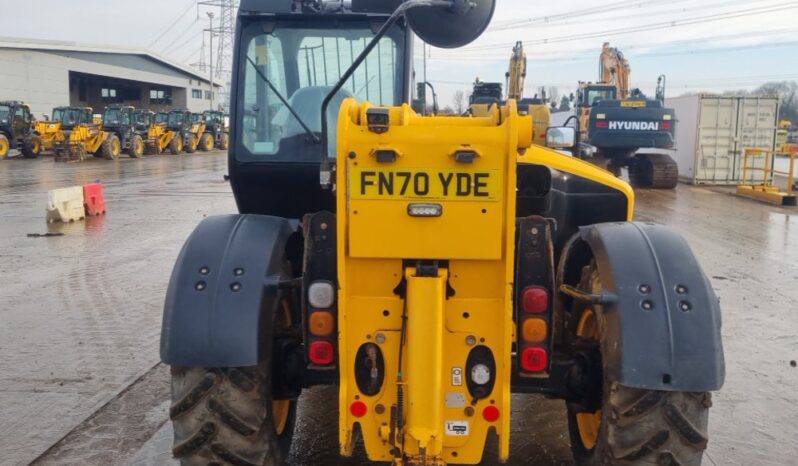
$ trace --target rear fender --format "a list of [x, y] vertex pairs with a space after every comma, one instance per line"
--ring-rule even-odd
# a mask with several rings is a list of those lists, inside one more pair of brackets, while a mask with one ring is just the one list
[[[627, 386], [644, 389], [699, 392], [718, 390], [724, 383], [725, 367], [721, 336], [721, 312], [718, 298], [685, 240], [679, 235], [665, 227], [647, 223], [622, 222], [600, 224], [583, 227], [568, 244], [562, 256], [558, 273], [560, 283], [576, 286], [581, 268], [588, 264], [591, 256], [595, 258], [607, 299], [599, 322], [603, 332], [602, 351], [604, 370], [609, 379]], [[570, 309], [571, 301], [567, 297], [560, 300], [561, 309]]]
[[161, 359], [167, 364], [194, 367], [238, 367], [255, 365], [264, 360], [270, 351], [271, 322], [279, 285], [285, 270], [285, 245], [294, 229], [290, 221], [282, 218], [254, 215], [225, 215], [206, 218], [191, 234], [179, 255], [170, 280], [165, 301], [161, 341]]

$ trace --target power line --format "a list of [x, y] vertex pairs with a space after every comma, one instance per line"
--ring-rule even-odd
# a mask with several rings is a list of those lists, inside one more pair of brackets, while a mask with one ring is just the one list
[[165, 54], [172, 50], [175, 44], [194, 28], [195, 28], [199, 20], [196, 20], [193, 22], [179, 34], [165, 47], [161, 49], [163, 52]]
[[188, 4], [187, 8], [166, 28], [162, 32], [159, 36], [148, 45], [148, 48], [151, 48], [172, 30], [172, 29], [196, 4], [196, 0], [191, 0]]
[[[658, 11], [650, 14], [660, 17], [667, 15], [677, 15], [694, 14], [700, 11], [715, 10], [741, 5], [751, 6], [758, 3], [773, 3], [773, 0], [749, 0], [745, 1], [727, 1], [708, 4], [671, 7], [674, 3], [666, 3], [658, 2], [650, 7], [657, 8], [667, 8], [666, 10]], [[590, 18], [580, 19], [573, 21], [572, 18], [576, 18], [580, 15], [565, 19], [554, 23], [543, 23], [535, 26], [536, 30], [549, 27], [561, 27], [569, 25], [590, 24], [598, 21], [596, 18]], [[631, 14], [612, 15], [601, 19], [603, 23], [611, 21], [615, 22], [629, 20], [639, 20], [641, 13], [637, 11]], [[520, 26], [511, 28], [489, 28], [486, 34], [496, 31], [525, 28], [527, 26]]]
[[[742, 33], [697, 37], [686, 40], [643, 43], [624, 45], [618, 47], [625, 51], [639, 49], [674, 47], [682, 45], [691, 45], [699, 42], [718, 41], [730, 41], [748, 38], [760, 38], [768, 36], [784, 34], [793, 34], [798, 32], [797, 28], [786, 28], [767, 31], [755, 31], [747, 33]], [[532, 60], [561, 62], [570, 61], [585, 61], [575, 57], [590, 56], [592, 61], [597, 50], [593, 47], [576, 50], [571, 50], [562, 49], [540, 53], [528, 52], [527, 57]], [[789, 42], [778, 42], [767, 44], [755, 44], [726, 47], [718, 47], [702, 49], [691, 49], [686, 51], [638, 52], [634, 57], [665, 56], [699, 53], [712, 53], [717, 51], [736, 50], [755, 48], [783, 46], [797, 44], [791, 41]], [[493, 55], [470, 55], [466, 51], [450, 53], [433, 58], [432, 61], [465, 61], [494, 62], [504, 61]]]
[[177, 53], [190, 43], [198, 38], [203, 34], [204, 34], [204, 30], [199, 30], [194, 35], [189, 37], [187, 40], [176, 47], [172, 47], [170, 51], [165, 51], [164, 54], [168, 54]]
[[[642, 7], [649, 4], [661, 4], [662, 2], [658, 0], [650, 0], [642, 1], [638, 0], [630, 1], [621, 1], [598, 7], [585, 8], [554, 14], [517, 20], [498, 21], [495, 26], [490, 30], [499, 31], [513, 29], [542, 23], [545, 24], [555, 23], [562, 20], [578, 17], [591, 16], [603, 14], [608, 12], [637, 7]], [[685, 0], [673, 0], [671, 4], [687, 1]]]
[[[524, 45], [542, 45], [556, 43], [570, 42], [588, 39], [642, 32], [721, 21], [745, 16], [758, 15], [798, 8], [798, 2], [788, 2], [772, 6], [752, 8], [716, 14], [681, 20], [674, 20], [602, 31], [586, 33], [524, 41]], [[483, 51], [507, 48], [507, 44], [493, 44], [489, 45], [469, 47], [474, 51]]]

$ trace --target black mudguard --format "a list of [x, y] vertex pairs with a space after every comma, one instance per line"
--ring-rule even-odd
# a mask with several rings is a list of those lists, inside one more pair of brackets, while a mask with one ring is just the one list
[[161, 360], [167, 364], [191, 367], [234, 367], [253, 366], [264, 360], [272, 345], [265, 340], [271, 336], [270, 324], [280, 281], [285, 278], [285, 245], [294, 230], [290, 221], [282, 218], [256, 215], [226, 215], [207, 218], [195, 229], [180, 252], [169, 283], [165, 302], [161, 341]]
[[608, 300], [603, 307], [603, 331], [605, 337], [602, 346], [604, 369], [610, 380], [635, 388], [678, 391], [704, 392], [721, 389], [726, 375], [721, 337], [721, 312], [718, 298], [685, 240], [679, 235], [665, 227], [647, 223], [622, 222], [599, 224], [580, 228], [576, 242], [587, 243], [595, 259]]

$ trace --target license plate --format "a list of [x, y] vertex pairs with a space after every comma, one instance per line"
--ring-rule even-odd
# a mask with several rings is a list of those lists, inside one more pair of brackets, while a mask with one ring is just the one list
[[646, 106], [646, 102], [644, 101], [621, 101], [621, 107], [633, 107], [637, 108]]
[[486, 201], [497, 201], [501, 199], [501, 184], [498, 170], [463, 170], [395, 169], [385, 169], [355, 168], [350, 173], [350, 197], [357, 199], [369, 199], [396, 200], [409, 199], [413, 200]]

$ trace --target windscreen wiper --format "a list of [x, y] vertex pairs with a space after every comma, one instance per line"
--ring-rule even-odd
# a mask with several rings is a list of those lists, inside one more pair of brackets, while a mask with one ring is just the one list
[[307, 133], [313, 140], [317, 144], [321, 142], [321, 140], [309, 127], [301, 118], [298, 114], [274, 85], [258, 68], [255, 62], [247, 55], [247, 60], [253, 67], [258, 75], [269, 87], [297, 120]]

